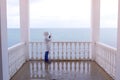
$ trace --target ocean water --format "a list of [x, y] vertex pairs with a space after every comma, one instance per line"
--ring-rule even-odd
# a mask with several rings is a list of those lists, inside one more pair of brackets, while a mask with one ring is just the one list
[[[91, 29], [89, 28], [64, 28], [66, 29], [62, 28], [47, 28], [35, 29], [31, 28], [30, 31], [30, 41], [43, 41], [44, 39], [43, 33], [46, 32], [46, 31], [51, 33], [52, 35], [52, 41], [91, 41]], [[100, 31], [100, 42], [102, 42], [114, 47], [116, 47], [116, 38], [117, 40], [116, 36], [117, 30], [112, 28], [102, 28]], [[8, 30], [8, 47], [12, 47], [11, 46], [16, 44], [20, 42], [20, 29], [10, 28]]]

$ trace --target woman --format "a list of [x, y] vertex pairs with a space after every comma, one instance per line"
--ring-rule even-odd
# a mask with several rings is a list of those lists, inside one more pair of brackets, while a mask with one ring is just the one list
[[46, 49], [45, 52], [45, 62], [49, 62], [48, 56], [50, 52], [51, 40], [51, 34], [47, 32], [44, 32], [45, 39], [44, 40]]

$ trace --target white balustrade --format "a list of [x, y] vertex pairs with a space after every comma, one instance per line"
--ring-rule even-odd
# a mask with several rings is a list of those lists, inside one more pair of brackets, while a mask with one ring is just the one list
[[[77, 72], [78, 71], [86, 73], [90, 70], [89, 67], [89, 66], [87, 68], [85, 65], [89, 65], [89, 63], [88, 64], [86, 63], [76, 62], [72, 63], [68, 61], [64, 62], [59, 62], [61, 60], [92, 60], [91, 57], [91, 42], [52, 42], [51, 45], [51, 50], [49, 56], [51, 60], [58, 60], [58, 62], [54, 62], [50, 65], [48, 69], [51, 71], [60, 71], [62, 70], [66, 72], [72, 71], [72, 70]], [[115, 48], [109, 46], [102, 43], [96, 43], [95, 47], [96, 47], [96, 55], [95, 61], [111, 76], [114, 80], [115, 74], [115, 58], [117, 51]], [[8, 50], [9, 58], [9, 70], [10, 78], [17, 72], [24, 63], [26, 59], [25, 53], [25, 49], [26, 45], [25, 43], [20, 43], [16, 45], [12, 47], [11, 46]], [[45, 47], [44, 42], [29, 42], [29, 60], [44, 60], [45, 51]], [[31, 77], [35, 78], [38, 77], [43, 78], [46, 76], [40, 72], [36, 73], [33, 72], [41, 71], [45, 71], [46, 65], [45, 67], [45, 63], [41, 61], [42, 62], [37, 61], [35, 63], [31, 63], [30, 66]], [[82, 68], [86, 68], [87, 69], [80, 69]]]
[[[90, 51], [91, 47], [91, 43], [89, 42], [52, 42], [51, 44], [51, 48], [50, 55], [49, 55], [51, 60], [89, 60], [91, 59], [91, 55]], [[29, 57], [30, 60], [43, 60], [44, 58], [45, 53], [45, 49], [44, 42], [30, 42], [29, 45], [30, 49], [28, 50], [30, 50]]]
[[20, 43], [18, 44], [13, 46], [9, 48], [8, 48], [9, 62], [8, 60], [9, 64], [9, 72], [10, 78], [18, 71], [25, 61], [26, 60], [25, 57], [25, 52], [24, 54], [25, 50], [24, 52], [25, 44], [26, 43]]
[[109, 74], [113, 79], [115, 76], [115, 58], [117, 51], [118, 50], [114, 48], [105, 44], [101, 43], [96, 43], [96, 62]]

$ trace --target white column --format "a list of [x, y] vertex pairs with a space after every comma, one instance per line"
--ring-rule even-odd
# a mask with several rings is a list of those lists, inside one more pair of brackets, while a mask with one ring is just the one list
[[95, 55], [96, 51], [95, 53], [96, 50], [95, 47], [96, 49], [95, 44], [95, 43], [99, 41], [99, 37], [100, 27], [100, 0], [92, 0], [92, 4], [91, 7], [92, 5], [91, 12], [91, 25], [92, 31], [91, 29], [92, 33], [92, 59], [95, 60], [96, 56]]
[[21, 42], [25, 42], [26, 44], [25, 52], [27, 61], [29, 58], [29, 0], [20, 0], [20, 20], [21, 34]]
[[118, 0], [118, 27], [117, 31], [118, 29], [117, 34], [117, 49], [116, 60], [115, 64], [116, 62], [116, 69], [115, 80], [120, 80], [120, 0]]
[[7, 23], [6, 8], [6, 0], [0, 0], [0, 80], [9, 80], [9, 73], [8, 58], [8, 53], [7, 38]]

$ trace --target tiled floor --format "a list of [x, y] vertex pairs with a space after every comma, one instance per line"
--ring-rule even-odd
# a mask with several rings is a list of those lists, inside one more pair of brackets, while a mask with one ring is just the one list
[[113, 80], [110, 76], [103, 71], [95, 62], [89, 61], [52, 61], [51, 64], [48, 64], [42, 61], [30, 61], [26, 63], [23, 66], [15, 75], [11, 80]]

